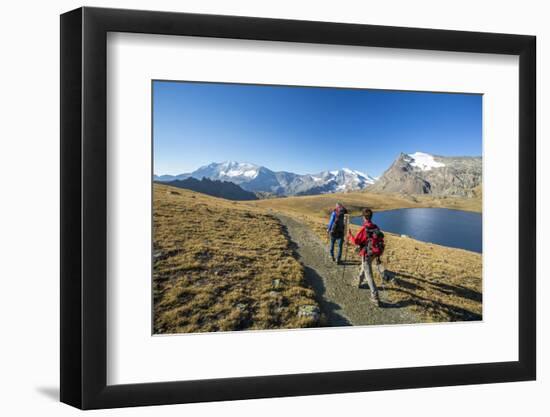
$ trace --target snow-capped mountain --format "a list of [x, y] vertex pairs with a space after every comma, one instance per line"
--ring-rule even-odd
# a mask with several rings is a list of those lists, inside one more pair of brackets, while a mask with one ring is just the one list
[[221, 163], [213, 163], [203, 166], [192, 172], [188, 173], [184, 173], [177, 175], [155, 175], [154, 179], [157, 181], [166, 182], [177, 180], [183, 180], [190, 177], [198, 179], [206, 178], [214, 180], [230, 181], [237, 184], [253, 180], [259, 175], [261, 167], [248, 163], [241, 163], [233, 161], [226, 161]]
[[332, 171], [330, 173], [334, 175], [339, 183], [340, 189], [343, 191], [347, 191], [361, 189], [365, 188], [370, 185], [374, 184], [376, 178], [369, 175], [365, 173], [347, 168], [344, 168], [336, 172]]
[[211, 179], [215, 179], [235, 182], [236, 183], [249, 181], [254, 179], [260, 174], [261, 167], [250, 163], [243, 163], [232, 161], [227, 161], [220, 163], [213, 163], [199, 168], [191, 174], [194, 177], [206, 177]]
[[228, 181], [238, 185], [246, 191], [266, 193], [279, 196], [294, 195], [309, 195], [362, 190], [368, 187], [369, 191], [411, 194], [430, 194], [467, 196], [474, 195], [482, 180], [482, 157], [447, 157], [434, 155], [423, 152], [401, 153], [380, 178], [375, 178], [365, 173], [347, 168], [311, 174], [299, 174], [282, 171], [273, 171], [265, 167], [249, 163], [230, 161], [205, 165], [192, 172], [173, 176], [167, 175], [155, 176], [155, 181], [167, 182], [177, 180], [183, 180], [190, 177], [198, 179], [206, 178], [211, 180]]
[[340, 192], [359, 190], [363, 189], [375, 182], [375, 178], [362, 172], [346, 168], [332, 171], [326, 171], [316, 174], [298, 174], [282, 171], [275, 172], [265, 167], [249, 163], [228, 161], [220, 163], [213, 163], [203, 166], [192, 172], [175, 176], [166, 175], [160, 176], [155, 176], [155, 180], [165, 182], [180, 180], [191, 177], [199, 179], [206, 178], [213, 180], [229, 181], [237, 184], [247, 191], [271, 193], [277, 195], [303, 195]]
[[482, 177], [482, 157], [443, 157], [420, 152], [409, 154], [401, 153], [388, 169], [384, 173], [368, 191], [387, 192], [409, 194], [427, 194], [448, 195], [469, 196], [475, 194], [475, 188], [481, 185]]
[[343, 168], [339, 170], [325, 171], [315, 175], [311, 175], [311, 180], [318, 183], [322, 186], [324, 185], [329, 187], [331, 192], [339, 192], [354, 191], [363, 189], [370, 185], [374, 184], [376, 180], [374, 177], [356, 170], [354, 170], [347, 168]]
[[412, 154], [407, 154], [404, 159], [414, 168], [416, 168], [422, 171], [429, 171], [433, 168], [440, 168], [445, 166], [444, 162], [439, 162], [435, 160], [434, 156], [426, 153], [420, 152], [416, 152]]

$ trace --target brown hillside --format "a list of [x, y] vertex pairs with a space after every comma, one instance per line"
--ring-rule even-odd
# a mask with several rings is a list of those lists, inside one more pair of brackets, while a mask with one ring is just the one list
[[314, 312], [317, 307], [313, 291], [305, 286], [303, 279], [303, 268], [292, 255], [292, 251], [279, 222], [262, 211], [232, 202], [181, 189], [155, 184], [154, 189], [153, 235], [154, 243], [153, 257], [154, 325], [154, 333], [206, 332], [240, 330], [308, 327], [318, 324], [318, 318], [314, 315], [300, 314], [300, 310], [309, 308]]

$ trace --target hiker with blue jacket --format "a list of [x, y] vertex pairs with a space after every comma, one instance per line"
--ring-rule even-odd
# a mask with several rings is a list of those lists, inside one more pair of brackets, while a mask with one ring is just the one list
[[[335, 209], [332, 211], [327, 229], [327, 232], [330, 238], [330, 253], [331, 259], [341, 265], [342, 252], [343, 244], [345, 236], [345, 232], [346, 222], [345, 215], [347, 214], [347, 210], [341, 203], [337, 203]], [[337, 242], [338, 244], [338, 254], [336, 258], [334, 252], [334, 247]]]

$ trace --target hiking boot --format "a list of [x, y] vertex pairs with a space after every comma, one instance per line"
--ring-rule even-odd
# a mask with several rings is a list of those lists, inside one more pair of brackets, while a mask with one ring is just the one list
[[343, 264], [341, 260], [339, 259], [336, 261], [337, 265], [342, 265]]
[[334, 263], [336, 261], [335, 257], [333, 257], [335, 256], [331, 254], [331, 259]]

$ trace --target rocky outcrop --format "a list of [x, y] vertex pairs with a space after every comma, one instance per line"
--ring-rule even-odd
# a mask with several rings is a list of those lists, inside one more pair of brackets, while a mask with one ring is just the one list
[[407, 154], [401, 153], [398, 157], [379, 179], [376, 183], [369, 187], [368, 191], [408, 194], [430, 194], [444, 196], [451, 196], [474, 197], [482, 182], [482, 157], [443, 157], [418, 152], [414, 154]]

